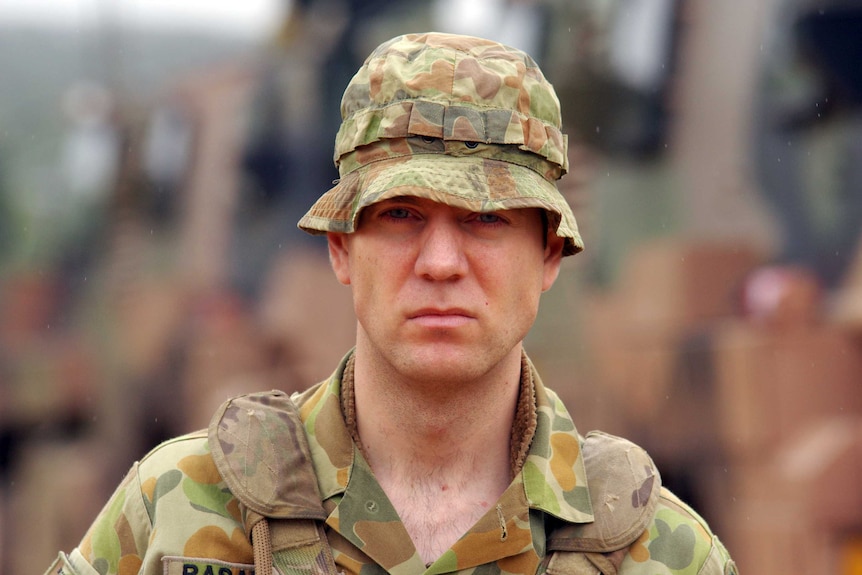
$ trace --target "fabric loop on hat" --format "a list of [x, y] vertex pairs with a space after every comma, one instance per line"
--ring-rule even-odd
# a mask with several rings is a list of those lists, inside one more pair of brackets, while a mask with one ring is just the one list
[[[384, 139], [357, 149], [344, 155], [339, 162], [340, 174], [342, 179], [357, 169], [382, 160], [424, 154], [448, 155], [454, 157], [477, 156], [493, 160], [509, 162], [532, 170], [549, 182], [554, 182], [562, 176], [563, 167], [536, 154], [526, 152], [518, 147], [512, 146], [478, 143], [471, 140], [445, 140], [439, 136], [420, 136], [422, 137]], [[420, 138], [432, 137], [434, 141], [428, 143]]]
[[426, 136], [457, 141], [476, 141], [488, 144], [515, 145], [521, 150], [536, 154], [561, 167], [560, 176], [568, 170], [565, 136], [559, 129], [535, 118], [507, 109], [482, 108], [464, 105], [443, 105], [437, 102], [420, 100], [394, 102], [381, 107], [362, 109], [343, 122], [336, 139], [335, 160], [339, 167], [342, 157], [360, 147], [386, 139]]

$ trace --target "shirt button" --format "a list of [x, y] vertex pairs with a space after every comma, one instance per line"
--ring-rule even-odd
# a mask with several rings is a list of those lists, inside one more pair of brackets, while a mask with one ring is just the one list
[[375, 513], [379, 510], [378, 505], [375, 501], [370, 500], [366, 502], [365, 506], [367, 511], [371, 513]]

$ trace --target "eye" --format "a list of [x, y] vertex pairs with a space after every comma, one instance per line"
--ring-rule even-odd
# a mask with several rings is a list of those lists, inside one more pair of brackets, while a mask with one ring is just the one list
[[468, 142], [464, 142], [465, 146], [470, 149], [474, 149], [478, 146], [479, 142], [471, 141], [466, 141]]
[[485, 213], [479, 213], [475, 214], [474, 221], [475, 221], [481, 224], [492, 225], [505, 223], [504, 218], [495, 212], [489, 212]]
[[399, 207], [395, 207], [383, 211], [381, 215], [388, 218], [401, 220], [409, 218], [411, 214], [408, 209]]

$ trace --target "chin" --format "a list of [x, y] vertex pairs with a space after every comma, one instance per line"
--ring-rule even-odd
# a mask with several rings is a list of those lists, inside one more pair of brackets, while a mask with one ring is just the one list
[[493, 354], [486, 351], [480, 351], [449, 346], [434, 346], [401, 356], [394, 362], [398, 369], [404, 376], [412, 380], [426, 382], [430, 384], [445, 384], [462, 383], [476, 380], [487, 374], [499, 360], [494, 361]]

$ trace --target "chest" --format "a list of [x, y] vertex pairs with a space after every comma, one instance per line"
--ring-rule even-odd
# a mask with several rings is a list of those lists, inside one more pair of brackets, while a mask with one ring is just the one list
[[494, 505], [499, 494], [478, 494], [456, 489], [421, 490], [409, 490], [401, 489], [391, 494], [390, 499], [423, 562], [429, 564], [438, 558], [475, 525]]

